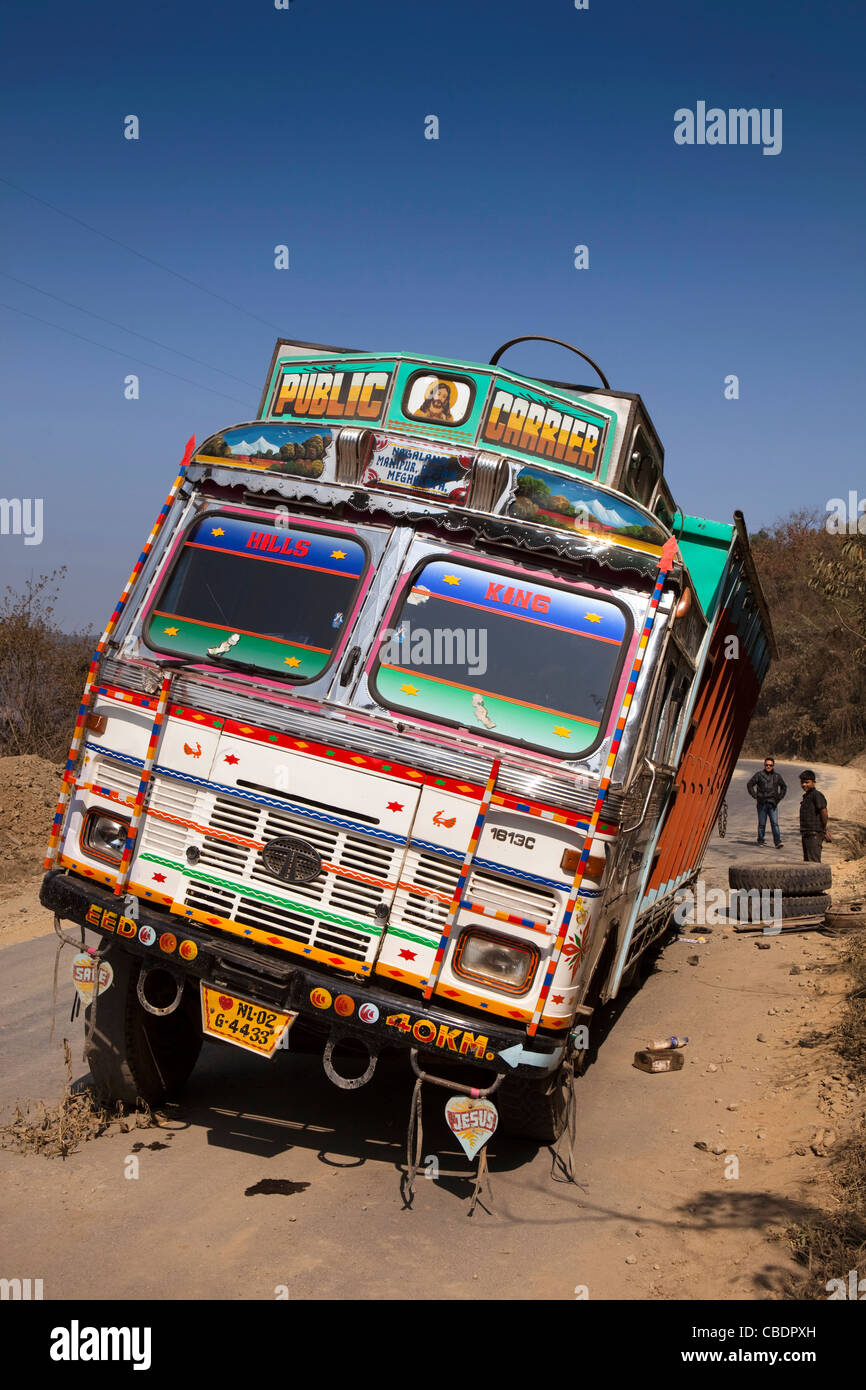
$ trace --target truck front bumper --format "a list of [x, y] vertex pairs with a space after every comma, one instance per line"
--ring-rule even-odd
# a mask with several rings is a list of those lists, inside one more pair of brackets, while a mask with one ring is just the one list
[[537, 1038], [529, 1042], [524, 1029], [500, 1025], [498, 1019], [462, 1013], [385, 989], [350, 975], [317, 969], [251, 947], [174, 916], [153, 911], [136, 899], [134, 916], [123, 913], [124, 900], [63, 870], [49, 871], [39, 891], [41, 904], [60, 918], [76, 922], [150, 965], [231, 992], [245, 1000], [298, 1015], [332, 1038], [355, 1038], [373, 1053], [389, 1047], [419, 1050], [444, 1062], [473, 1064], [501, 1074], [539, 1078], [556, 1069], [563, 1055], [563, 1042]]

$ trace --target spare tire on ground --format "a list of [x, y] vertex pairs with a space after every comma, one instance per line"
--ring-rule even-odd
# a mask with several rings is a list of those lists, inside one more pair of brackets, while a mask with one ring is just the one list
[[[862, 930], [866, 930], [866, 905], [857, 900], [849, 903], [837, 904], [827, 915], [824, 930], [831, 934], [839, 935]], [[860, 991], [861, 996], [866, 991]]]
[[830, 865], [818, 863], [786, 864], [775, 865], [769, 863], [760, 865], [734, 865], [729, 868], [729, 887], [740, 889], [778, 889], [784, 894], [796, 896], [813, 894], [825, 891], [831, 887], [832, 877]]
[[[762, 892], [752, 889], [732, 893], [729, 911], [730, 920], [757, 922], [773, 920], [773, 915], [777, 904], [774, 900], [775, 889]], [[825, 915], [831, 909], [832, 899], [828, 893], [809, 896], [780, 895], [778, 905], [782, 919]]]

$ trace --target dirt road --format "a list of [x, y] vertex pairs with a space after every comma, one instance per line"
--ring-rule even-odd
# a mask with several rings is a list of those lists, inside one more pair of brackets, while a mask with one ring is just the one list
[[[272, 1299], [285, 1290], [291, 1298], [573, 1299], [582, 1286], [592, 1299], [762, 1299], [776, 1297], [796, 1267], [779, 1233], [827, 1200], [826, 1159], [811, 1153], [814, 1131], [831, 1123], [841, 1134], [854, 1105], [837, 1059], [823, 1047], [799, 1047], [802, 1035], [831, 1028], [844, 994], [837, 940], [809, 933], [763, 941], [717, 926], [704, 945], [670, 942], [639, 992], [621, 996], [604, 1021], [608, 1033], [577, 1089], [576, 1185], [551, 1180], [551, 1151], [495, 1137], [491, 1144], [492, 1197], [468, 1219], [468, 1181], [419, 1178], [413, 1211], [403, 1210], [398, 1188], [412, 1083], [402, 1066], [382, 1062], [372, 1084], [358, 1093], [339, 1092], [325, 1082], [317, 1059], [285, 1052], [269, 1062], [208, 1042], [182, 1105], [171, 1108], [166, 1128], [106, 1134], [63, 1161], [0, 1151], [0, 1274], [44, 1279], [45, 1298]], [[68, 963], [61, 972], [56, 1043], [48, 1040], [54, 943], [49, 922], [28, 893], [8, 886], [0, 919], [9, 934], [40, 927], [0, 952], [0, 1043], [5, 1061], [0, 1104], [61, 1094], [64, 1078], [60, 1038], [73, 1038], [74, 1076], [80, 1076], [81, 1022], [69, 1027]], [[731, 793], [728, 837], [713, 840], [704, 875], [709, 886], [725, 883], [729, 860], [749, 861], [776, 851], [754, 847], [754, 810], [741, 788], [755, 764], [740, 764]], [[671, 1032], [690, 1035], [683, 1072], [651, 1077], [631, 1067], [633, 1054], [648, 1038]], [[833, 814], [866, 823], [863, 774], [849, 769], [818, 769]], [[424, 1153], [429, 1170], [467, 1167], [441, 1119], [441, 1098], [434, 1092], [425, 1105]], [[850, 881], [859, 868], [839, 865], [836, 845], [831, 856], [837, 884]], [[782, 768], [792, 790], [788, 823], [799, 799], [795, 768]], [[782, 856], [797, 861], [800, 847], [790, 832]], [[831, 1115], [825, 1079], [835, 1074]]]

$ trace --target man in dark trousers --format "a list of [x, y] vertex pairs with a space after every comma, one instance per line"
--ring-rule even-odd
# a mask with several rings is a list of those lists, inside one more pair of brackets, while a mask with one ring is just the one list
[[814, 770], [805, 770], [799, 775], [803, 793], [800, 809], [800, 828], [803, 847], [803, 857], [805, 861], [821, 862], [823, 841], [833, 842], [827, 829], [828, 815], [826, 798], [816, 788]]
[[762, 846], [765, 842], [766, 821], [769, 816], [775, 847], [780, 849], [782, 845], [778, 821], [777, 806], [786, 794], [787, 786], [780, 774], [776, 773], [774, 759], [769, 757], [764, 760], [763, 769], [755, 773], [747, 784], [747, 792], [757, 801], [758, 827], [757, 843]]

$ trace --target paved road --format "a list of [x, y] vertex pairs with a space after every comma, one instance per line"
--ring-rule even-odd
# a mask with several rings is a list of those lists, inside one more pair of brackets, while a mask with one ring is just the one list
[[[44, 1279], [46, 1298], [270, 1298], [284, 1285], [292, 1298], [573, 1298], [575, 1285], [588, 1285], [592, 1297], [767, 1297], [791, 1265], [781, 1246], [767, 1247], [761, 1233], [768, 1220], [782, 1226], [808, 1212], [791, 1194], [796, 1184], [784, 1146], [772, 1164], [753, 1137], [770, 1077], [787, 1064], [783, 1034], [776, 1054], [740, 1043], [766, 1023], [768, 993], [792, 1010], [801, 1006], [787, 969], [816, 951], [815, 938], [778, 940], [769, 953], [755, 953], [753, 941], [717, 932], [704, 949], [699, 970], [684, 968], [687, 947], [673, 942], [642, 989], [619, 1000], [603, 1022], [608, 1036], [578, 1087], [577, 1186], [551, 1180], [551, 1152], [496, 1136], [491, 1144], [492, 1200], [467, 1219], [470, 1184], [462, 1179], [419, 1180], [414, 1210], [403, 1210], [398, 1188], [412, 1082], [403, 1066], [383, 1060], [370, 1087], [351, 1094], [332, 1088], [314, 1057], [279, 1052], [272, 1063], [208, 1042], [182, 1104], [170, 1110], [169, 1129], [103, 1136], [63, 1162], [0, 1151], [0, 1275]], [[47, 936], [3, 951], [0, 984], [1, 1105], [22, 1098], [57, 1098], [65, 1083], [60, 1038], [73, 1037], [74, 1076], [82, 1077], [80, 1021], [70, 1028], [69, 949], [64, 953], [55, 1044], [47, 1044], [55, 940]], [[631, 1067], [633, 1052], [652, 1036], [673, 1031], [692, 1036], [683, 1072], [651, 1078]], [[447, 1169], [468, 1167], [441, 1119], [442, 1092], [426, 1103], [424, 1151]], [[714, 839], [711, 862], [768, 851], [746, 850], [750, 803], [739, 809], [735, 783], [728, 840]], [[745, 1181], [724, 1183], [718, 1160], [692, 1147], [698, 1131], [738, 1145]], [[785, 1123], [802, 1138], [809, 1125], [791, 1097]], [[275, 1178], [289, 1187], [281, 1193], [264, 1190]], [[708, 1231], [716, 1258], [707, 1262]], [[732, 1101], [742, 1114], [721, 1114]]]

